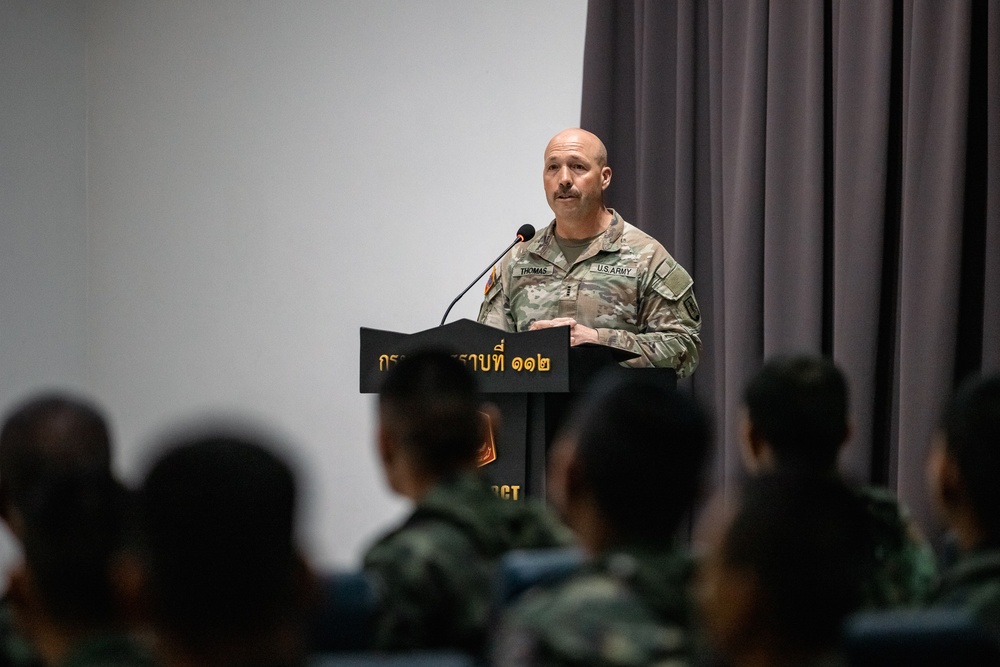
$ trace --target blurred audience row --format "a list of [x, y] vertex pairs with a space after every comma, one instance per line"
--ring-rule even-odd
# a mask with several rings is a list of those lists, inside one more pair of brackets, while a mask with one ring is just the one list
[[[297, 481], [278, 441], [237, 427], [200, 428], [166, 435], [159, 454], [135, 489], [127, 489], [112, 475], [112, 442], [100, 409], [72, 395], [39, 395], [12, 409], [0, 430], [0, 513], [24, 555], [11, 572], [0, 613], [0, 667], [270, 666], [307, 664], [680, 665], [806, 665], [893, 664], [909, 649], [909, 664], [1000, 664], [1000, 377], [971, 379], [947, 402], [927, 464], [929, 487], [958, 552], [944, 567], [890, 491], [847, 483], [837, 472], [838, 453], [850, 439], [848, 386], [834, 364], [820, 357], [775, 358], [746, 386], [741, 439], [746, 479], [737, 493], [711, 500], [696, 522], [713, 441], [709, 417], [691, 396], [645, 374], [599, 376], [576, 405], [549, 451], [548, 500], [501, 500], [476, 467], [487, 411], [470, 372], [447, 353], [426, 351], [408, 355], [387, 373], [379, 398], [377, 447], [388, 485], [414, 505], [405, 521], [369, 547], [357, 572], [317, 575], [295, 544]], [[892, 628], [904, 628], [894, 653], [878, 653]]]

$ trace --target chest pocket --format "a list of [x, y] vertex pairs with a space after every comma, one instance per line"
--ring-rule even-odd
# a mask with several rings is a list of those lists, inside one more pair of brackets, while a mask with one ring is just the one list
[[638, 264], [631, 263], [613, 264], [602, 263], [598, 261], [590, 265], [581, 280], [578, 310], [578, 319], [589, 326], [601, 328], [613, 328], [637, 331], [639, 305], [638, 301], [639, 293], [640, 271]]

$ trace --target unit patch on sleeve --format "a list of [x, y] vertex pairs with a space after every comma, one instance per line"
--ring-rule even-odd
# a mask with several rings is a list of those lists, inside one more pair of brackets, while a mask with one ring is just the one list
[[683, 300], [684, 306], [692, 320], [695, 322], [700, 322], [700, 311], [693, 295], [690, 295]]

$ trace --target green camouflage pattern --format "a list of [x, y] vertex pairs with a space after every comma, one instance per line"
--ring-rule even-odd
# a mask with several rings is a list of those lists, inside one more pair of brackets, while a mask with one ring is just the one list
[[868, 609], [886, 609], [921, 605], [927, 602], [933, 592], [937, 579], [937, 564], [933, 551], [920, 534], [913, 520], [891, 492], [874, 487], [863, 487], [857, 490], [866, 506], [871, 520], [871, 526], [876, 548], [874, 576], [866, 583], [864, 591], [864, 606]]
[[0, 604], [0, 664], [4, 667], [42, 667], [43, 663], [31, 644], [16, 628], [14, 620], [14, 615], [10, 600], [4, 597]]
[[484, 649], [491, 604], [494, 570], [500, 556], [511, 549], [567, 546], [573, 543], [572, 533], [543, 507], [531, 501], [500, 500], [486, 481], [477, 475], [465, 474], [443, 482], [429, 492], [403, 524], [377, 541], [364, 556], [364, 569], [376, 579], [381, 598], [375, 625], [375, 647], [386, 651], [428, 648], [453, 648], [479, 654]]
[[694, 642], [692, 638], [693, 615], [689, 589], [693, 567], [690, 558], [680, 549], [649, 550], [628, 549], [608, 553], [594, 560], [577, 574], [562, 583], [529, 591], [504, 615], [491, 652], [492, 664], [499, 666], [561, 666], [614, 665], [623, 667], [644, 665], [687, 665], [693, 662]]
[[574, 318], [579, 324], [596, 329], [602, 344], [635, 352], [640, 356], [625, 363], [640, 367], [673, 367], [680, 378], [690, 375], [697, 366], [701, 349], [700, 331], [701, 315], [694, 295], [692, 278], [655, 239], [622, 219], [613, 210], [613, 219], [608, 229], [570, 267], [556, 239], [554, 221], [530, 242], [517, 245], [502, 258], [488, 284], [478, 320], [482, 323], [509, 331], [527, 331], [534, 321], [567, 317]]
[[60, 667], [154, 667], [155, 663], [149, 652], [134, 639], [123, 633], [97, 635], [82, 641], [71, 651]]
[[946, 571], [941, 578], [940, 584], [931, 599], [932, 606], [964, 609], [977, 619], [994, 638], [1000, 639], [1000, 548], [974, 550], [962, 555], [951, 569]]

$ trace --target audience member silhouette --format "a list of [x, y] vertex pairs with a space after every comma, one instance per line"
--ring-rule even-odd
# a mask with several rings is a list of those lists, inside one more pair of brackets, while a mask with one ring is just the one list
[[382, 649], [452, 648], [478, 654], [484, 647], [490, 609], [492, 577], [498, 558], [510, 549], [558, 546], [570, 543], [572, 535], [543, 507], [525, 500], [501, 500], [477, 470], [479, 451], [488, 434], [486, 417], [473, 374], [459, 361], [445, 352], [421, 351], [406, 356], [387, 372], [379, 394], [377, 443], [385, 477], [392, 490], [413, 502], [413, 511], [403, 523], [379, 539], [364, 555], [364, 568], [375, 580], [382, 596], [375, 624], [375, 645]]
[[[751, 474], [771, 470], [790, 470], [836, 476], [838, 455], [850, 437], [848, 385], [842, 373], [829, 359], [816, 356], [799, 356], [770, 359], [747, 386], [744, 395], [745, 410], [742, 433], [744, 461]], [[865, 587], [865, 606], [874, 609], [917, 605], [926, 601], [934, 585], [937, 569], [934, 554], [915, 524], [889, 490], [863, 485], [853, 490], [867, 507], [878, 565]]]
[[698, 493], [711, 438], [707, 418], [691, 397], [640, 375], [615, 381], [598, 375], [593, 392], [576, 407], [550, 454], [549, 497], [576, 534], [589, 559], [583, 568], [563, 582], [527, 592], [503, 617], [492, 656], [495, 665], [624, 665], [685, 664], [693, 654], [691, 602], [688, 589], [694, 566], [676, 536]]
[[157, 660], [167, 667], [185, 665], [295, 665], [304, 660], [306, 624], [314, 598], [314, 582], [298, 550], [295, 537], [297, 485], [292, 471], [267, 439], [225, 428], [170, 439], [143, 481], [138, 493], [139, 537], [137, 549], [139, 594], [146, 606], [156, 638]]
[[932, 446], [928, 461], [929, 478], [936, 504], [955, 538], [959, 551], [958, 561], [945, 572], [932, 600], [935, 606], [963, 608], [975, 616], [994, 637], [1000, 639], [1000, 375], [969, 380], [960, 387], [945, 409], [940, 430]]
[[867, 510], [860, 497], [834, 476], [796, 472], [763, 473], [747, 481], [740, 506], [712, 545], [701, 569], [699, 598], [705, 631], [712, 648], [728, 667], [838, 665], [841, 626], [846, 617], [860, 606], [874, 560]]
[[27, 400], [10, 411], [0, 430], [0, 515], [23, 548], [24, 561], [11, 570], [2, 615], [2, 663], [8, 665], [71, 665], [77, 667], [98, 662], [127, 665], [149, 662], [142, 649], [127, 637], [117, 604], [112, 573], [123, 537], [123, 491], [111, 475], [111, 439], [106, 420], [97, 407], [82, 398], [60, 393], [43, 393]]

